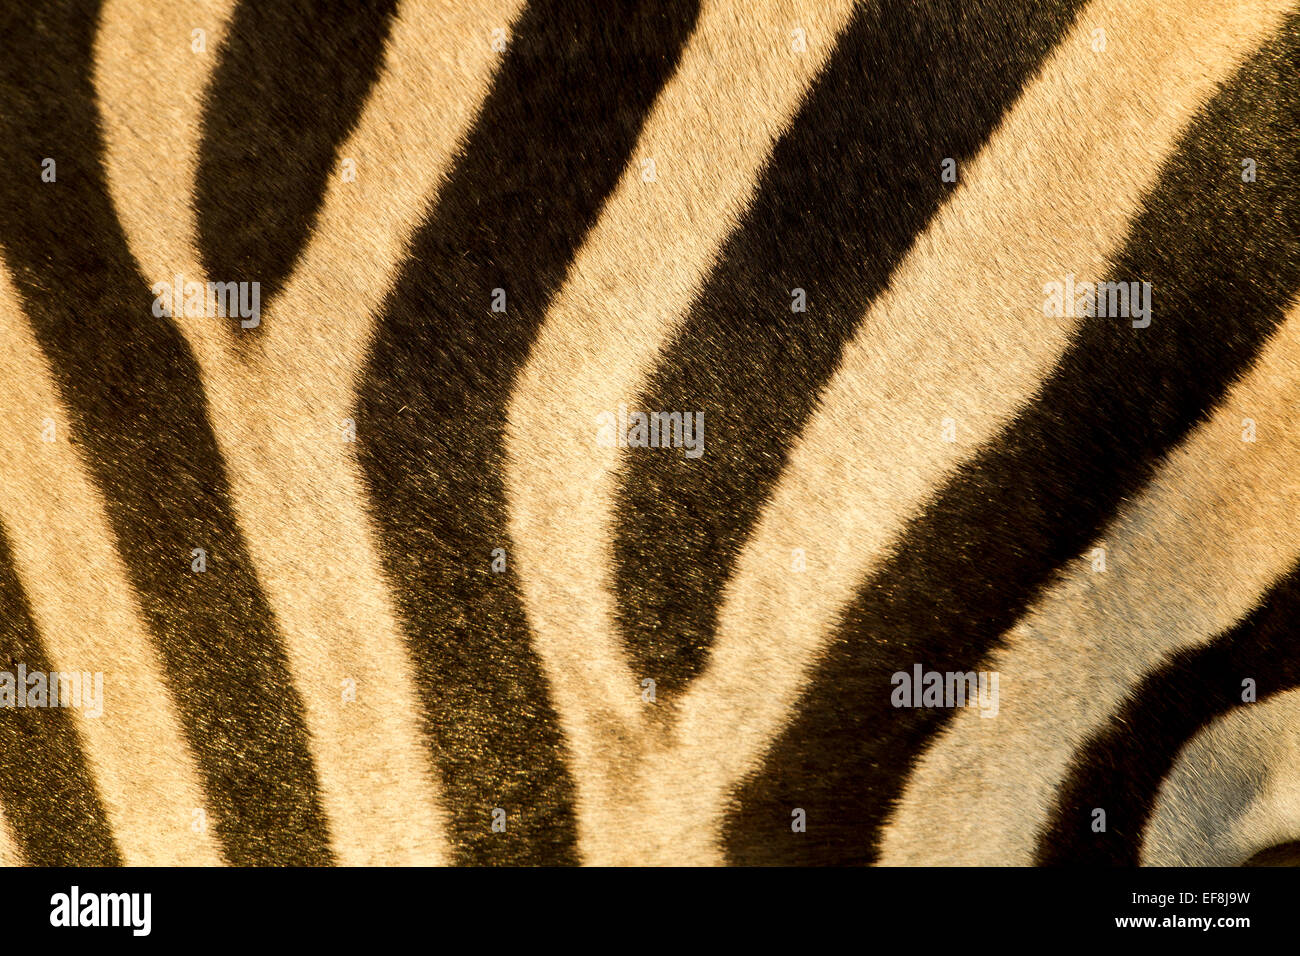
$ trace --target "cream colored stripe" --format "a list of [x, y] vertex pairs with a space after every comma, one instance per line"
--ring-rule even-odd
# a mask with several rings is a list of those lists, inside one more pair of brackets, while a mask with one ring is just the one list
[[[314, 234], [282, 293], [262, 310], [262, 354], [240, 360], [228, 343], [230, 323], [188, 315], [180, 324], [200, 361], [217, 439], [228, 467], [241, 529], [280, 626], [304, 706], [336, 853], [342, 863], [427, 863], [447, 860], [444, 830], [406, 647], [378, 561], [351, 442], [344, 440], [354, 387], [374, 317], [412, 235], [471, 120], [502, 57], [490, 50], [491, 31], [515, 20], [523, 0], [492, 0], [454, 4], [409, 0], [400, 6], [386, 47], [385, 64], [356, 129], [339, 153], [356, 161], [357, 181], [331, 180]], [[98, 54], [98, 87], [109, 136], [108, 179], [133, 252], [147, 277], [165, 279], [178, 274], [201, 281], [190, 198], [197, 159], [200, 96], [213, 61], [170, 72], [177, 31], [188, 36], [185, 15], [112, 0]], [[356, 684], [356, 701], [344, 702], [340, 685], [349, 678]]]
[[13, 837], [9, 822], [0, 809], [0, 867], [14, 867], [24, 865], [24, 861], [16, 840]]
[[[128, 236], [128, 244], [147, 282], [170, 281], [177, 273], [200, 282], [195, 243], [196, 227], [191, 202], [197, 170], [197, 150], [203, 91], [215, 67], [237, 0], [175, 0], [164, 5], [150, 5], [131, 0], [106, 0], [101, 10], [94, 51], [95, 89], [105, 134], [104, 151], [109, 190]], [[220, 322], [207, 329], [198, 318], [199, 328], [187, 338], [205, 370], [221, 356]], [[178, 312], [178, 320], [188, 333], [190, 321]], [[178, 251], [184, 250], [188, 262], [176, 262]], [[182, 264], [193, 265], [187, 272], [177, 269]]]
[[[1099, 2], [1092, 4], [1012, 110], [866, 317], [743, 555], [726, 596], [712, 662], [683, 699], [676, 728], [658, 740], [638, 719], [637, 684], [619, 658], [610, 589], [614, 454], [596, 446], [594, 415], [636, 395], [698, 281], [699, 263], [715, 251], [721, 227], [699, 248], [699, 224], [731, 222], [747, 193], [743, 182], [717, 211], [688, 192], [675, 199], [674, 166], [695, 190], [728, 170], [754, 158], [755, 146], [705, 141], [683, 157], [654, 140], [664, 115], [688, 129], [692, 109], [723, 115], [706, 93], [693, 91], [694, 55], [708, 58], [701, 74], [734, 76], [743, 90], [757, 52], [748, 49], [725, 71], [712, 64], [734, 40], [723, 9], [708, 13], [636, 154], [663, 157], [657, 193], [629, 175], [584, 250], [551, 316], [512, 405], [510, 430], [512, 527], [531, 617], [579, 769], [580, 823], [584, 854], [594, 862], [665, 858], [683, 862], [716, 862], [716, 831], [728, 793], [784, 722], [806, 669], [856, 588], [922, 503], [974, 446], [994, 435], [1046, 374], [1067, 342], [1074, 322], [1043, 318], [1043, 284], [1051, 279], [1097, 276], [1123, 235], [1136, 202], [1200, 103], [1280, 18], [1283, 2]], [[750, 99], [772, 106], [775, 120], [797, 100], [796, 84]], [[1110, 34], [1106, 54], [1092, 52], [1092, 29], [1100, 23]], [[808, 573], [788, 573], [795, 548], [808, 552]], [[957, 424], [956, 444], [940, 441], [944, 417]], [[773, 62], [763, 61], [759, 73], [772, 83]], [[1132, 137], [1132, 117], [1141, 117], [1143, 137]]]
[[1164, 781], [1144, 835], [1141, 864], [1159, 866], [1237, 866], [1264, 848], [1300, 840], [1300, 688], [1270, 698], [1241, 706], [1215, 719], [1185, 745]]
[[[720, 816], [729, 788], [753, 767], [790, 712], [809, 667], [863, 580], [879, 567], [905, 526], [962, 461], [999, 431], [1032, 395], [1066, 345], [1076, 321], [1043, 317], [1043, 286], [1072, 273], [1080, 279], [1099, 276], [1123, 237], [1140, 197], [1200, 105], [1279, 21], [1288, 4], [1271, 0], [1098, 0], [1086, 8], [980, 153], [960, 174], [960, 186], [915, 244], [867, 315], [790, 459], [727, 588], [710, 666], [687, 693], [682, 709], [683, 781], [693, 780], [702, 815]], [[1100, 25], [1110, 38], [1104, 54], [1092, 51], [1092, 30]], [[794, 549], [806, 550], [807, 572], [790, 572]], [[952, 419], [956, 442], [943, 441], [944, 419]]]
[[[1292, 566], [1300, 552], [1300, 430], [1295, 429], [1294, 410], [1300, 406], [1300, 307], [1296, 305], [1248, 375], [1231, 391], [1213, 417], [1172, 452], [1154, 481], [1105, 531], [1106, 572], [1094, 572], [1090, 553], [1068, 565], [1063, 581], [1047, 593], [1006, 637], [1006, 645], [987, 665], [1000, 674], [999, 715], [982, 720], [974, 710], [961, 711], [922, 759], [885, 834], [882, 863], [1030, 863], [1038, 828], [1046, 822], [1058, 786], [1076, 749], [1101, 727], [1139, 681], [1175, 651], [1204, 644], [1249, 612], [1266, 589]], [[1257, 442], [1243, 442], [1243, 419], [1256, 421]]]
[[0, 431], [0, 518], [8, 532], [17, 571], [53, 672], [102, 673], [102, 714], [96, 718], [83, 695], [83, 707], [69, 708], [114, 835], [127, 865], [209, 865], [223, 862], [210, 830], [193, 825], [206, 819], [205, 803], [195, 762], [183, 737], [175, 707], [156, 665], [156, 653], [135, 603], [99, 495], [72, 445], [73, 432], [58, 398], [49, 368], [25, 319], [7, 272], [0, 266], [0, 407], [5, 408], [6, 424]]
[[[518, 383], [508, 424], [510, 523], [527, 609], [576, 767], [580, 845], [586, 862], [714, 862], [717, 852], [707, 843], [688, 844], [661, 829], [655, 813], [637, 803], [648, 795], [635, 775], [654, 772], [636, 763], [649, 753], [639, 686], [622, 661], [614, 629], [609, 554], [617, 450], [597, 447], [595, 415], [634, 398], [752, 193], [759, 169], [827, 57], [854, 4], [850, 2], [753, 4], [723, 0], [705, 3], [678, 70], [656, 101], [635, 150], [632, 162], [572, 267]], [[642, 160], [655, 160], [656, 182], [642, 181]], [[805, 31], [807, 52], [792, 51], [795, 28]]]

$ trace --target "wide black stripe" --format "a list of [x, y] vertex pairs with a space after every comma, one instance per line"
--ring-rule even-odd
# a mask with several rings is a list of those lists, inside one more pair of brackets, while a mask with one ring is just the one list
[[[206, 276], [218, 281], [258, 281], [263, 306], [286, 280], [311, 231], [331, 177], [340, 174], [335, 152], [354, 128], [368, 92], [378, 74], [396, 0], [245, 0], [235, 10], [205, 102], [195, 195], [199, 249]], [[236, 332], [257, 334], [261, 326]]]
[[[910, 0], [863, 3], [788, 132], [780, 139], [760, 181], [756, 196], [639, 402], [640, 409], [704, 412], [704, 456], [688, 460], [680, 449], [631, 450], [622, 478], [622, 523], [616, 540], [617, 584], [622, 634], [639, 676], [655, 678], [661, 695], [679, 691], [703, 669], [712, 640], [721, 594], [745, 539], [786, 463], [787, 449], [801, 430], [869, 303], [955, 185], [941, 180], [941, 163], [949, 156], [962, 165], [975, 153], [1072, 19], [1079, 0], [939, 0], [918, 5]], [[792, 312], [792, 288], [805, 291], [807, 312]]]
[[[1138, 865], [1143, 834], [1162, 784], [1186, 742], [1214, 719], [1234, 709], [1253, 706], [1243, 702], [1243, 680], [1254, 679], [1257, 702], [1300, 686], [1300, 571], [1300, 566], [1266, 595], [1260, 607], [1205, 647], [1179, 652], [1156, 672], [1149, 674], [1128, 697], [1103, 730], [1093, 736], [1075, 757], [1051, 820], [1038, 842], [1038, 863], [1046, 865], [1077, 864]], [[1106, 811], [1106, 832], [1092, 832], [1093, 808]]]
[[[116, 866], [122, 863], [86, 761], [71, 713], [61, 708], [34, 709], [0, 706], [0, 800], [9, 829], [28, 866]], [[0, 527], [0, 669], [17, 676], [20, 663], [30, 672], [50, 673], [51, 668], [15, 571], [8, 538]], [[27, 691], [19, 684], [15, 692], [22, 697]]]
[[[0, 60], [0, 165], [11, 172], [0, 179], [0, 243], [91, 470], [105, 497], [108, 516], [132, 585], [154, 637], [192, 749], [196, 756], [225, 853], [232, 864], [323, 863], [331, 859], [305, 728], [269, 607], [259, 589], [232, 512], [222, 460], [210, 429], [199, 370], [182, 337], [169, 320], [153, 317], [149, 281], [138, 273], [107, 193], [102, 166], [103, 148], [91, 77], [97, 5], [63, 1], [41, 5], [9, 4], [0, 15], [6, 53]], [[41, 158], [57, 159], [57, 182], [40, 182]], [[191, 550], [207, 550], [207, 572], [191, 572]]]
[[[493, 550], [509, 548], [502, 481], [504, 424], [511, 387], [571, 259], [623, 171], [652, 100], [672, 71], [698, 11], [696, 2], [640, 3], [611, 16], [607, 4], [570, 0], [539, 0], [525, 12], [459, 162], [443, 188], [396, 288], [385, 303], [359, 403], [360, 457], [373, 494], [385, 563], [411, 640], [434, 756], [440, 768], [457, 856], [461, 862], [568, 863], [576, 859], [572, 784], [566, 771], [563, 742], [521, 605], [511, 554], [504, 573], [492, 572]], [[491, 813], [496, 806], [508, 811], [506, 832], [491, 833]], [[491, 312], [493, 289], [506, 290], [506, 312]]]
[[[1155, 312], [1150, 327], [1136, 330], [1125, 318], [1088, 319], [1037, 396], [995, 442], [965, 465], [921, 516], [911, 522], [894, 555], [863, 587], [811, 676], [811, 682], [761, 770], [745, 783], [725, 827], [728, 852], [738, 862], [861, 862], [875, 859], [879, 828], [922, 748], [949, 716], [942, 709], [895, 709], [890, 705], [891, 675], [919, 663], [938, 672], [982, 669], [982, 662], [1063, 562], [1080, 554], [1122, 501], [1146, 483], [1158, 458], [1180, 440], [1250, 362], [1300, 284], [1300, 128], [1293, 121], [1300, 103], [1296, 20], [1274, 39], [1205, 108], [1166, 166], [1110, 272], [1112, 279], [1152, 281]], [[1260, 181], [1242, 183], [1240, 158], [1256, 158]], [[807, 833], [790, 832], [793, 807], [807, 810]]]

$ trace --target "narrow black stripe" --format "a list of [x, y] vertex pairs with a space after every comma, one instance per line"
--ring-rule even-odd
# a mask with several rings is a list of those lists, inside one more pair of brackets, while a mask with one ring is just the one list
[[[573, 255], [630, 159], [630, 151], [656, 94], [672, 71], [698, 11], [696, 2], [642, 3], [613, 15], [605, 3], [540, 0], [526, 10], [460, 160], [414, 244], [411, 261], [385, 306], [359, 405], [360, 457], [373, 492], [386, 564], [412, 644], [433, 752], [440, 766], [458, 859], [467, 863], [550, 863], [576, 860], [572, 784], [567, 774], [562, 737], [530, 638], [509, 554], [505, 573], [492, 573], [493, 550], [509, 548], [502, 481], [504, 424], [511, 387]], [[505, 834], [489, 829], [495, 806], [508, 811]], [[493, 289], [506, 290], [506, 312], [491, 312]]]
[[[949, 715], [941, 709], [895, 709], [890, 705], [891, 675], [919, 663], [937, 671], [975, 670], [1062, 563], [1080, 553], [1122, 502], [1148, 480], [1156, 460], [1184, 435], [1253, 359], [1300, 283], [1300, 129], [1293, 121], [1300, 104], [1300, 71], [1296, 70], [1297, 24], [1295, 19], [1209, 103], [1164, 168], [1110, 274], [1114, 280], [1151, 280], [1155, 310], [1150, 328], [1136, 329], [1123, 317], [1088, 320], [1032, 403], [993, 444], [966, 464], [921, 516], [912, 521], [893, 556], [856, 597], [762, 770], [744, 784], [726, 826], [728, 852], [738, 862], [853, 862], [874, 860], [879, 827], [920, 751]], [[1259, 182], [1242, 183], [1240, 159], [1257, 159]], [[807, 833], [790, 832], [792, 807], [807, 811]]]
[[[1300, 686], [1300, 570], [1299, 566], [1267, 595], [1260, 607], [1205, 647], [1180, 652], [1156, 672], [1150, 673], [1128, 697], [1103, 730], [1093, 736], [1075, 757], [1051, 821], [1038, 842], [1038, 863], [1046, 865], [1077, 864], [1138, 865], [1143, 834], [1162, 784], [1185, 744], [1212, 720], [1234, 709], [1253, 706], [1243, 702], [1244, 679], [1254, 680], [1257, 702]], [[1106, 832], [1092, 832], [1094, 807], [1106, 811]]]
[[[209, 426], [199, 371], [177, 328], [153, 315], [149, 283], [137, 272], [107, 194], [102, 167], [103, 146], [91, 77], [97, 4], [54, 2], [42, 5], [7, 5], [0, 19], [6, 54], [0, 58], [0, 165], [11, 172], [0, 179], [0, 243], [89, 465], [105, 497], [107, 513], [131, 582], [153, 635], [197, 760], [227, 859], [238, 864], [323, 863], [331, 859], [301, 712], [269, 609], [257, 584], [234, 518], [221, 458]], [[57, 159], [57, 182], [40, 182], [41, 158]], [[190, 572], [193, 548], [208, 552], [207, 573]]]
[[[335, 153], [355, 127], [368, 92], [378, 74], [396, 0], [245, 0], [235, 10], [206, 99], [195, 194], [199, 248], [206, 276], [218, 281], [259, 281], [263, 307], [286, 280], [311, 231], [331, 177], [341, 174]], [[257, 334], [261, 325], [239, 334]]]
[[[787, 450], [804, 425], [865, 310], [954, 185], [941, 180], [942, 161], [953, 157], [961, 166], [978, 151], [999, 119], [1069, 24], [1079, 0], [939, 0], [918, 5], [910, 0], [886, 0], [862, 5], [795, 120], [775, 148], [751, 205], [640, 400], [642, 410], [704, 412], [705, 454], [689, 460], [680, 449], [632, 450], [622, 477], [622, 523], [616, 541], [620, 625], [639, 677], [654, 677], [661, 695], [680, 691], [705, 665], [723, 588], [746, 537], [786, 462]], [[792, 289], [805, 291], [807, 312], [792, 312]]]
[[[118, 866], [122, 862], [96, 791], [71, 714], [61, 708], [33, 709], [2, 706], [0, 710], [0, 799], [9, 828], [26, 864], [38, 866]], [[16, 676], [21, 663], [29, 673], [38, 671], [48, 674], [51, 669], [13, 565], [11, 549], [4, 529], [0, 527], [0, 669]], [[16, 694], [25, 695], [25, 688], [17, 685]]]

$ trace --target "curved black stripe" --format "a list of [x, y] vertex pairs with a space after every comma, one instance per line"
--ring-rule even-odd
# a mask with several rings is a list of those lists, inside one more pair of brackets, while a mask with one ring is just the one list
[[[119, 866], [122, 862], [101, 804], [70, 712], [59, 708], [35, 709], [0, 706], [0, 800], [8, 826], [26, 864], [37, 866]], [[14, 676], [18, 695], [25, 691], [16, 681], [20, 663], [30, 673], [38, 671], [48, 674], [51, 669], [12, 562], [12, 553], [4, 529], [0, 527], [0, 669]]]
[[[612, 16], [606, 3], [540, 0], [529, 7], [517, 25], [493, 88], [426, 225], [420, 230], [401, 280], [385, 304], [358, 405], [359, 456], [373, 494], [384, 561], [410, 635], [435, 760], [439, 763], [458, 859], [462, 862], [552, 863], [576, 860], [572, 784], [566, 772], [562, 737], [531, 642], [509, 554], [505, 573], [492, 573], [493, 550], [508, 549], [502, 437], [511, 387], [572, 257], [631, 158], [630, 152], [653, 99], [674, 68], [698, 11], [695, 0], [630, 5]], [[491, 833], [491, 812], [497, 806], [508, 811], [506, 832]], [[493, 289], [506, 290], [506, 312], [491, 311]]]
[[[1300, 128], [1293, 120], [1300, 106], [1297, 21], [1293, 20], [1208, 104], [1163, 170], [1111, 271], [1112, 279], [1152, 281], [1155, 309], [1150, 327], [1136, 330], [1123, 318], [1088, 319], [1037, 396], [997, 440], [963, 466], [922, 515], [911, 522], [891, 559], [864, 585], [811, 676], [811, 682], [760, 772], [743, 785], [725, 827], [728, 852], [738, 862], [865, 862], [875, 859], [878, 830], [918, 755], [949, 714], [941, 709], [895, 709], [890, 705], [891, 675], [919, 663], [938, 672], [980, 670], [980, 663], [1063, 563], [1081, 553], [1123, 500], [1146, 483], [1157, 460], [1193, 426], [1251, 361], [1300, 285]], [[1257, 159], [1260, 181], [1247, 184], [1240, 179], [1242, 156]], [[790, 832], [792, 807], [807, 810], [807, 833]]]
[[[195, 192], [199, 249], [206, 276], [217, 282], [260, 281], [260, 302], [264, 306], [286, 280], [313, 227], [330, 178], [339, 173], [335, 153], [355, 127], [368, 92], [378, 74], [396, 0], [246, 0], [239, 4], [231, 21], [205, 104]], [[260, 326], [238, 332], [256, 334]]]
[[[954, 186], [940, 179], [943, 158], [971, 159], [1080, 7], [1078, 0], [939, 0], [918, 5], [908, 0], [863, 3], [788, 132], [778, 141], [753, 201], [638, 404], [650, 411], [703, 411], [705, 454], [688, 460], [680, 449], [630, 450], [622, 478], [622, 523], [615, 544], [620, 627], [639, 676], [654, 677], [662, 695], [681, 690], [705, 665], [723, 588], [752, 525], [786, 463], [787, 449], [805, 424], [866, 308]], [[792, 312], [793, 288], [805, 290], [807, 312]]]
[[[1147, 676], [1112, 717], [1106, 729], [1094, 735], [1075, 757], [1050, 822], [1038, 839], [1037, 862], [1044, 865], [1079, 864], [1138, 865], [1143, 834], [1163, 782], [1185, 744], [1212, 720], [1234, 709], [1253, 706], [1242, 701], [1244, 679], [1254, 679], [1257, 702], [1300, 686], [1300, 566], [1265, 596], [1261, 606], [1205, 647], [1181, 651], [1159, 670]], [[1106, 809], [1106, 831], [1092, 832], [1092, 808]]]
[[1240, 865], [1249, 867], [1268, 866], [1300, 866], [1300, 841], [1293, 841], [1261, 850]]
[[[237, 864], [324, 863], [331, 859], [305, 728], [271, 613], [255, 579], [229, 500], [223, 464], [210, 429], [199, 370], [182, 337], [169, 320], [154, 317], [149, 282], [137, 272], [106, 190], [102, 167], [103, 145], [92, 82], [92, 50], [98, 6], [65, 0], [37, 6], [6, 4], [0, 17], [6, 52], [0, 63], [0, 165], [12, 172], [0, 179], [0, 243], [39, 343], [48, 359], [86, 461], [105, 497], [107, 514], [129, 577], [155, 641], [189, 741], [198, 763], [226, 857]], [[57, 182], [40, 182], [41, 158], [57, 159]], [[208, 552], [207, 573], [191, 572], [191, 552], [196, 547]]]

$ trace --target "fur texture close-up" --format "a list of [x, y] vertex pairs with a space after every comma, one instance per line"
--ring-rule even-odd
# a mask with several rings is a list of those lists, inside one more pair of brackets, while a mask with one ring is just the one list
[[0, 863], [12, 865], [1267, 865], [1300, 863], [1300, 0], [371, 0], [0, 0]]

